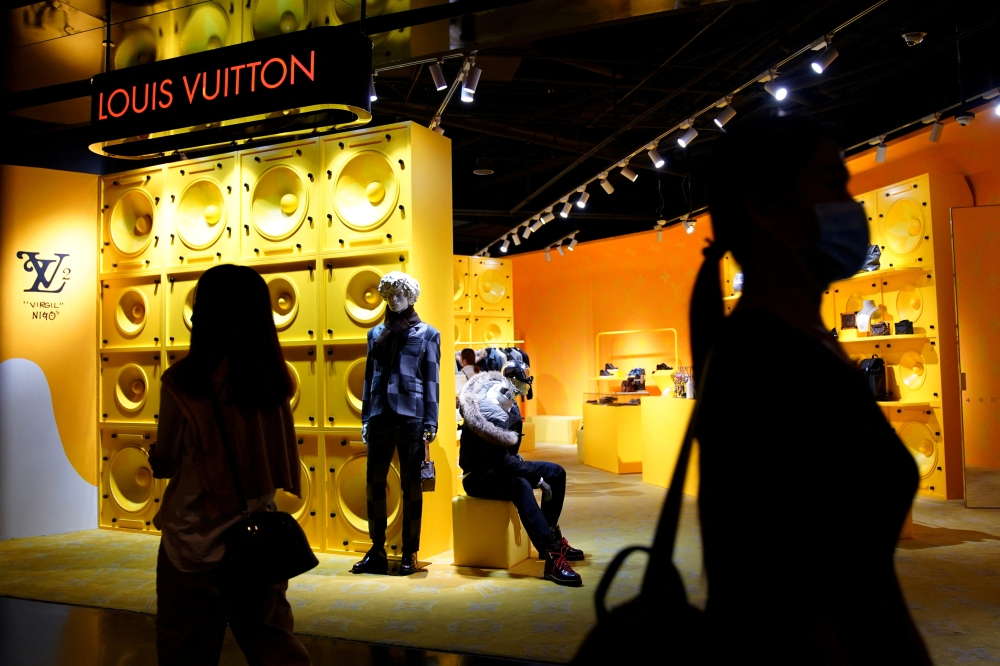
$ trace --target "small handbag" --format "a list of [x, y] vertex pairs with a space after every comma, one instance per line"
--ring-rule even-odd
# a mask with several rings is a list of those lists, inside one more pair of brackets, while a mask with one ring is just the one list
[[312, 569], [319, 564], [300, 525], [290, 514], [280, 511], [263, 511], [249, 513], [245, 492], [228, 432], [214, 387], [209, 386], [208, 390], [235, 487], [242, 509], [242, 519], [224, 533], [226, 548], [223, 564], [225, 574], [237, 583], [248, 582], [265, 585], [271, 585], [285, 581]]
[[859, 363], [859, 368], [873, 396], [876, 400], [882, 401], [887, 400], [889, 395], [887, 387], [887, 376], [886, 365], [883, 359], [879, 358], [876, 354], [871, 357], [863, 360]]
[[436, 484], [436, 472], [434, 463], [430, 458], [430, 444], [425, 439], [425, 459], [421, 462], [420, 471], [421, 488], [422, 492], [434, 492]]
[[914, 333], [913, 329], [913, 325], [912, 321], [904, 319], [899, 321], [900, 322], [895, 323], [895, 335], [911, 335]]
[[875, 323], [870, 325], [870, 331], [872, 336], [882, 336], [891, 335], [890, 324], [886, 322]]
[[841, 315], [841, 329], [853, 329], [857, 328], [856, 319], [856, 313], [845, 313]]
[[873, 245], [868, 246], [865, 263], [862, 268], [863, 271], [873, 272], [880, 269], [880, 262], [881, 250], [878, 245]]

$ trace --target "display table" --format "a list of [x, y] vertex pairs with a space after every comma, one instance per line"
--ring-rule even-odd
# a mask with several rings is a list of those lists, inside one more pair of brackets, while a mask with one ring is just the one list
[[[641, 406], [641, 466], [644, 482], [665, 488], [669, 485], [695, 401], [667, 396], [655, 398], [643, 398]], [[698, 464], [698, 449], [696, 445], [692, 453], [683, 490], [685, 494], [697, 496], [699, 483]]]
[[528, 418], [528, 422], [533, 423], [535, 427], [536, 441], [541, 442], [572, 445], [576, 443], [576, 433], [580, 426], [581, 416], [561, 416], [537, 415]]
[[583, 417], [586, 442], [583, 461], [586, 465], [618, 474], [639, 473], [643, 471], [642, 448], [642, 405], [625, 405], [617, 406], [586, 403], [583, 407]]

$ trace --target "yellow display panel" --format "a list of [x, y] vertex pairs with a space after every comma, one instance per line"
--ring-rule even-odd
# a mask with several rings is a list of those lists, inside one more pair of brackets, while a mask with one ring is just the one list
[[877, 214], [876, 199], [876, 192], [869, 192], [854, 198], [858, 203], [862, 204], [869, 227], [870, 237], [869, 243], [880, 246], [883, 244], [880, 236], [879, 229], [876, 219]]
[[319, 145], [317, 140], [286, 144], [278, 148], [241, 153], [242, 207], [241, 254], [244, 259], [287, 258], [316, 251], [319, 213], [321, 209], [319, 181]]
[[320, 390], [317, 372], [316, 352], [314, 347], [310, 346], [306, 347], [299, 346], [295, 347], [286, 347], [282, 349], [293, 385], [293, 395], [290, 400], [295, 427], [319, 426], [319, 402]]
[[362, 396], [366, 366], [367, 348], [366, 344], [347, 344], [343, 345], [327, 345], [324, 350], [327, 404], [325, 426], [361, 428]]
[[[326, 551], [331, 552], [366, 552], [371, 546], [367, 521], [367, 498], [366, 494], [367, 450], [361, 439], [360, 429], [324, 434], [326, 461], [326, 491], [328, 515], [326, 529]], [[398, 456], [394, 455], [387, 478], [387, 516], [386, 547], [389, 554], [399, 554], [401, 530], [402, 498], [400, 484]]]
[[165, 207], [163, 200], [163, 170], [159, 167], [106, 177], [102, 181], [102, 224], [101, 273], [108, 273], [158, 269], [161, 265], [164, 235], [162, 215]]
[[513, 283], [511, 265], [511, 260], [483, 257], [472, 257], [471, 262], [471, 271], [472, 312], [476, 315], [513, 315]]
[[838, 329], [839, 336], [840, 321], [834, 296], [834, 291], [832, 287], [825, 290], [821, 299], [820, 310], [820, 315], [825, 329], [829, 330], [834, 328]]
[[897, 340], [886, 343], [883, 347], [883, 357], [891, 370], [890, 390], [892, 390], [894, 399], [905, 401], [940, 402], [941, 381], [940, 360], [935, 339], [916, 338]]
[[919, 489], [934, 495], [945, 496], [945, 458], [943, 444], [940, 408], [924, 407], [895, 407], [887, 409], [887, 416], [892, 427], [916, 463], [919, 477]]
[[168, 346], [185, 346], [190, 344], [193, 310], [196, 293], [197, 282], [200, 278], [200, 273], [170, 275], [166, 284], [166, 333]]
[[314, 550], [321, 550], [323, 546], [323, 533], [326, 522], [324, 518], [325, 508], [325, 495], [323, 489], [325, 476], [322, 472], [321, 450], [318, 435], [298, 434], [297, 441], [300, 463], [300, 474], [301, 498], [278, 488], [274, 500], [278, 510], [287, 512], [300, 524]]
[[386, 304], [378, 292], [379, 281], [390, 271], [407, 271], [408, 249], [362, 255], [338, 256], [324, 260], [324, 299], [326, 318], [324, 340], [364, 339], [369, 330], [384, 320]]
[[168, 217], [169, 239], [166, 264], [172, 267], [180, 266], [207, 267], [213, 264], [234, 261], [239, 258], [240, 246], [239, 222], [240, 188], [236, 155], [171, 164], [167, 169], [166, 190], [169, 213]]
[[293, 264], [271, 264], [255, 267], [267, 283], [272, 313], [280, 342], [299, 342], [316, 340], [319, 321], [318, 310], [318, 291], [315, 261]]
[[[455, 256], [453, 260], [454, 304], [454, 310], [456, 314], [463, 313], [469, 313], [471, 309], [471, 257]], [[469, 338], [456, 338], [456, 340], [464, 340]]]
[[123, 352], [104, 350], [101, 354], [101, 418], [102, 422], [145, 424], [154, 424], [158, 415], [160, 384], [160, 352]]
[[101, 293], [101, 305], [102, 317], [101, 322], [102, 346], [107, 348], [146, 347], [158, 345], [163, 335], [162, 318], [162, 296], [163, 289], [158, 276], [103, 281]]
[[862, 274], [851, 279], [835, 283], [831, 288], [833, 292], [834, 316], [839, 335], [841, 340], [854, 340], [860, 337], [867, 337], [867, 334], [861, 334], [855, 329], [841, 329], [841, 315], [845, 313], [855, 313], [861, 310], [864, 300], [873, 300], [881, 311], [871, 318], [870, 323], [877, 323], [883, 320], [885, 313], [882, 297], [880, 281], [877, 276]]
[[472, 339], [472, 317], [468, 315], [456, 314], [454, 317], [454, 336], [456, 342], [471, 343]]
[[353, 132], [325, 139], [323, 143], [325, 218], [324, 250], [335, 252], [364, 252], [410, 244], [412, 237], [413, 212], [411, 186], [413, 170], [421, 166], [410, 162], [412, 156], [410, 130], [407, 124]]
[[[584, 448], [584, 464], [617, 474], [642, 473], [642, 421], [641, 406], [615, 407], [589, 404], [584, 405], [583, 416], [586, 427], [586, 444]], [[658, 398], [662, 400], [672, 398]]]
[[155, 443], [155, 430], [142, 430], [111, 428], [102, 428], [100, 434], [101, 440], [99, 524], [104, 527], [156, 532], [151, 522], [159, 507], [165, 485], [163, 481], [154, 479], [148, 458], [150, 445]]
[[933, 271], [909, 271], [889, 274], [884, 278], [882, 286], [888, 320], [894, 323], [905, 319], [913, 322], [915, 334], [935, 335], [937, 331], [937, 310], [936, 287]]
[[498, 344], [502, 342], [508, 342], [514, 340], [514, 334], [512, 317], [494, 316], [474, 316], [472, 324], [472, 341], [475, 345], [488, 344]]
[[878, 219], [877, 231], [882, 251], [881, 264], [883, 268], [891, 267], [918, 266], [930, 267], [933, 263], [932, 232], [929, 180], [926, 175], [878, 191], [875, 196]]

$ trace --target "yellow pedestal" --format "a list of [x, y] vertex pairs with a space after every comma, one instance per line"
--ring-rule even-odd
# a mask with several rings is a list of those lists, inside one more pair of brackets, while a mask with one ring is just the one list
[[[696, 401], [670, 397], [643, 399], [640, 409], [641, 414], [642, 468], [644, 482], [664, 488], [669, 486], [690, 417]], [[697, 496], [699, 483], [698, 466], [698, 450], [695, 446], [690, 461], [684, 487], [684, 494]]]
[[576, 444], [576, 432], [580, 427], [581, 417], [571, 416], [557, 416], [540, 415], [529, 417], [531, 422], [535, 424], [537, 441], [549, 443], [570, 444]]
[[480, 499], [466, 496], [457, 496], [452, 501], [454, 564], [458, 566], [499, 569], [509, 569], [530, 557], [530, 541], [513, 504], [506, 501]]
[[584, 404], [584, 421], [586, 425], [586, 446], [584, 452], [584, 464], [618, 474], [639, 473], [643, 471], [642, 446], [642, 427], [641, 406], [613, 406]]
[[527, 452], [535, 450], [536, 436], [536, 427], [534, 423], [530, 422], [523, 423], [523, 435], [519, 449], [519, 452]]

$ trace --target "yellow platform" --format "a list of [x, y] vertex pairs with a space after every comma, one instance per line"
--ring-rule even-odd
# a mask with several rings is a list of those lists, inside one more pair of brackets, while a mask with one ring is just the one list
[[641, 406], [613, 406], [594, 404], [585, 404], [583, 409], [586, 428], [586, 444], [583, 461], [586, 465], [618, 474], [641, 473], [643, 468], [642, 457], [642, 425]]
[[509, 569], [530, 557], [530, 541], [512, 502], [474, 498], [461, 495], [452, 500], [454, 552], [454, 565], [461, 566], [495, 569]]
[[576, 444], [576, 433], [580, 426], [581, 417], [573, 416], [561, 416], [537, 415], [529, 418], [529, 422], [534, 423], [535, 427], [536, 440], [542, 442], [564, 444]]
[[[688, 422], [696, 401], [666, 396], [658, 398], [643, 398], [641, 406], [642, 475], [644, 482], [664, 488], [669, 487]], [[692, 453], [684, 486], [684, 493], [697, 497], [699, 484], [698, 463], [698, 449], [696, 446]]]

